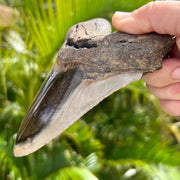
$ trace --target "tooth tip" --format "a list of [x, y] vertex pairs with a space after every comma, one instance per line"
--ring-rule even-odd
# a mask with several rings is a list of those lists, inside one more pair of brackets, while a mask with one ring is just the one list
[[17, 143], [17, 141], [14, 146], [14, 156], [19, 157], [25, 156], [30, 154], [36, 151], [41, 148], [41, 147], [45, 145], [44, 136], [37, 136], [32, 139], [33, 138], [27, 138], [26, 141], [21, 142]]
[[35, 151], [37, 149], [33, 149], [32, 144], [27, 142], [25, 143], [19, 143], [14, 145], [14, 156], [16, 157], [20, 157], [28, 155]]
[[17, 145], [15, 145], [14, 148], [14, 156], [17, 157], [21, 157], [26, 155], [24, 150], [23, 150], [21, 146]]

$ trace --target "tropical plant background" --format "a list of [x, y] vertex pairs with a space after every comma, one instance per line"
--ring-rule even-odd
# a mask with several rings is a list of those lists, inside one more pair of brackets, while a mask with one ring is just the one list
[[[0, 92], [0, 179], [5, 180], [34, 180], [45, 179], [49, 180], [53, 179], [68, 180], [110, 180], [176, 180], [180, 179], [180, 154], [179, 147], [180, 135], [179, 128], [180, 126], [179, 117], [172, 117], [167, 115], [161, 111], [158, 104], [158, 100], [147, 91], [143, 82], [141, 81], [133, 83], [113, 94], [90, 111], [68, 129], [60, 136], [38, 151], [25, 157], [18, 158], [13, 156], [13, 146], [19, 126], [35, 96], [47, 75], [51, 67], [64, 40], [67, 30], [75, 23], [97, 17], [103, 17], [110, 20], [113, 13], [118, 10], [123, 11], [131, 11], [149, 2], [148, 0], [66, 0], [0, 0], [0, 4], [5, 5], [0, 10]], [[7, 7], [16, 8], [16, 11], [10, 9], [2, 11]]]

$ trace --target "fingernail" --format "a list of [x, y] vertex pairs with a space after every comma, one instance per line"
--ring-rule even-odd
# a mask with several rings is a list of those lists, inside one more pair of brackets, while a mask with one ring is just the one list
[[128, 18], [131, 14], [130, 12], [126, 12], [116, 11], [114, 14], [115, 18], [119, 20], [122, 19]]
[[173, 79], [180, 79], [180, 67], [177, 68], [173, 71], [171, 75]]

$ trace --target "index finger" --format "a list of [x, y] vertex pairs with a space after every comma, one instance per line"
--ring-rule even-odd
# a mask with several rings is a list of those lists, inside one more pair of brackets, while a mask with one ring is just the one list
[[148, 5], [143, 6], [137, 10], [133, 11], [131, 14], [124, 16], [121, 12], [117, 12], [113, 15], [112, 19], [112, 23], [115, 28], [119, 31], [121, 31], [134, 34], [139, 34], [151, 32], [156, 32], [160, 34], [167, 34], [176, 35], [177, 37], [177, 42], [179, 49], [180, 47], [179, 37], [180, 33], [180, 2], [178, 1], [166, 1], [162, 2], [153, 2], [146, 4]]

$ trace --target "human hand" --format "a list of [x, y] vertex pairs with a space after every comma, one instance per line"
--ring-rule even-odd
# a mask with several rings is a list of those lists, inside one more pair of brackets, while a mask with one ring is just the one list
[[146, 82], [147, 88], [150, 92], [159, 98], [159, 102], [162, 109], [167, 113], [171, 115], [178, 116], [180, 115], [180, 2], [176, 1], [163, 1], [159, 2], [152, 2], [136, 10], [131, 13], [117, 12], [113, 15], [112, 19], [112, 23], [115, 28], [119, 31], [135, 34], [141, 34], [151, 32], [156, 32], [160, 34], [165, 34], [176, 35], [176, 45], [171, 53], [171, 58], [164, 59], [161, 70], [143, 76], [143, 80]]

